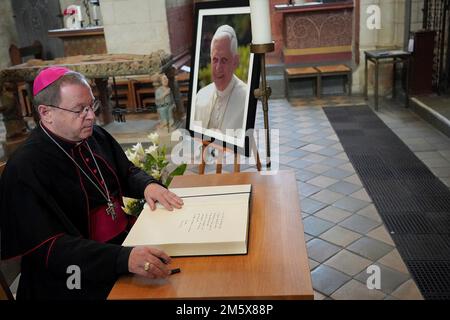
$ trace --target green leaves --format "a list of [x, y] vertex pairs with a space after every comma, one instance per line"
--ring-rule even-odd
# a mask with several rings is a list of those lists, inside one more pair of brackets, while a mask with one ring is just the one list
[[[159, 137], [157, 133], [153, 133], [148, 136], [152, 145], [146, 149], [143, 148], [141, 143], [137, 144], [130, 149], [126, 149], [125, 153], [130, 161], [136, 166], [142, 169], [148, 174], [161, 182], [164, 186], [169, 187], [170, 184], [175, 176], [179, 176], [184, 174], [187, 168], [187, 164], [181, 164], [169, 173], [168, 166], [170, 163], [167, 159], [167, 148], [165, 145], [159, 146]], [[127, 199], [124, 211], [131, 215], [138, 216], [142, 210], [145, 203], [145, 199]]]
[[187, 168], [187, 164], [183, 164], [179, 166], [176, 169], [171, 172], [167, 178], [166, 183], [165, 185], [168, 187], [175, 176], [178, 176], [183, 175]]

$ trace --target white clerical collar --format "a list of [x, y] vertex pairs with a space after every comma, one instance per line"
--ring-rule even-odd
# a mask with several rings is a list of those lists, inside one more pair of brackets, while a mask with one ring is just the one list
[[226, 88], [222, 91], [218, 90], [216, 86], [216, 90], [219, 97], [221, 97], [228, 96], [232, 90], [234, 86], [235, 80], [236, 82], [235, 75], [233, 75], [233, 76], [230, 81], [230, 82]]

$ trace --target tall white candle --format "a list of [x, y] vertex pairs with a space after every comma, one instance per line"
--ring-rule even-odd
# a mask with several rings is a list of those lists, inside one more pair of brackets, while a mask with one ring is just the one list
[[96, 5], [93, 5], [93, 20], [98, 20], [97, 7]]
[[252, 33], [252, 44], [263, 44], [272, 43], [271, 25], [270, 18], [270, 13], [269, 0], [250, 0], [251, 21]]

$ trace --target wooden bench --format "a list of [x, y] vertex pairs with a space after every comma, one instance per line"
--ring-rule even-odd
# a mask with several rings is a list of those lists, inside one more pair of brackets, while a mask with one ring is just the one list
[[344, 83], [344, 93], [347, 92], [349, 96], [352, 94], [352, 69], [345, 65], [342, 64], [338, 65], [333, 65], [319, 66], [315, 67], [320, 74], [319, 78], [318, 93], [318, 97], [320, 97], [322, 88], [322, 81], [323, 77], [334, 76], [345, 76], [346, 80]]
[[285, 88], [286, 96], [289, 100], [289, 80], [299, 78], [312, 78], [315, 80], [313, 84], [313, 89], [316, 96], [320, 97], [322, 93], [322, 80], [324, 77], [339, 76], [345, 76], [346, 80], [344, 83], [344, 93], [347, 92], [350, 96], [352, 92], [352, 69], [344, 64], [337, 65], [332, 65], [309, 67], [301, 67], [285, 68]]
[[308, 78], [313, 78], [314, 82], [313, 83], [313, 90], [317, 97], [320, 87], [320, 80], [319, 75], [320, 77], [319, 71], [313, 67], [295, 67], [293, 68], [286, 68], [285, 71], [285, 89], [286, 97], [289, 98], [289, 80], [291, 79]]

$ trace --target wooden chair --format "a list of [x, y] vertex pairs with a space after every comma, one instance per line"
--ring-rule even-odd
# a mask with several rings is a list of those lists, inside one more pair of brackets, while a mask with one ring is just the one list
[[[43, 59], [43, 47], [41, 43], [35, 40], [32, 45], [24, 47], [19, 47], [14, 44], [10, 45], [9, 50], [10, 59], [12, 65], [16, 65], [24, 63], [29, 57], [37, 59]], [[18, 88], [19, 101], [21, 105], [22, 111], [22, 116], [27, 117], [32, 116], [32, 105], [30, 97], [31, 93], [31, 89], [28, 88], [26, 83], [22, 82], [17, 84]]]
[[28, 57], [32, 57], [36, 59], [43, 59], [43, 47], [42, 45], [38, 40], [34, 41], [32, 45], [20, 48], [13, 44], [10, 46], [9, 51], [10, 58], [13, 65], [17, 65], [22, 63], [24, 62], [24, 58]]
[[[15, 299], [10, 289], [11, 285], [20, 273], [20, 265], [21, 259], [14, 259], [12, 260], [4, 261], [0, 261], [0, 300], [13, 300]], [[2, 174], [6, 165], [6, 162], [0, 162], [0, 178]]]

